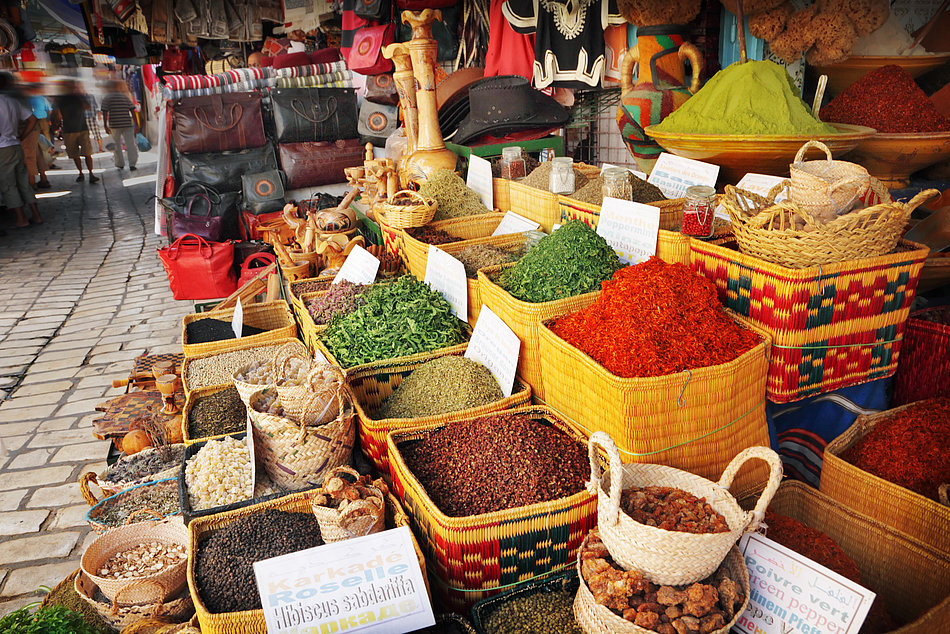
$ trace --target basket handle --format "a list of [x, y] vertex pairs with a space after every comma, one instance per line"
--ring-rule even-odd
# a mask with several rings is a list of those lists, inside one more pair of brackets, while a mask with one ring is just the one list
[[609, 459], [610, 480], [609, 485], [609, 500], [606, 510], [606, 517], [600, 519], [615, 525], [619, 520], [620, 501], [622, 482], [622, 461], [618, 450], [611, 436], [604, 431], [596, 431], [588, 441], [589, 458], [591, 467], [591, 477], [586, 487], [590, 494], [599, 497], [601, 493], [601, 482], [603, 474], [597, 449], [598, 445], [605, 450]]
[[950, 483], [943, 483], [938, 489], [938, 495], [939, 501], [942, 505], [946, 506], [950, 506]]
[[936, 189], [929, 189], [920, 192], [909, 201], [903, 205], [905, 211], [908, 215], [924, 202], [929, 199], [940, 195], [940, 191]]
[[394, 200], [398, 197], [403, 194], [407, 194], [418, 199], [422, 205], [429, 209], [433, 201], [424, 197], [416, 191], [409, 189], [404, 189], [399, 191], [394, 194], [392, 200]]
[[138, 509], [129, 514], [127, 519], [124, 524], [127, 526], [133, 523], [133, 518], [141, 514], [148, 514], [155, 518], [155, 519], [162, 520], [163, 516], [156, 511], [147, 507], [143, 507], [145, 508]]
[[810, 140], [799, 149], [795, 157], [794, 163], [801, 163], [807, 150], [813, 147], [822, 150], [826, 155], [827, 161], [830, 162], [833, 160], [830, 149], [822, 142], [815, 140]]
[[281, 347], [275, 354], [273, 362], [273, 378], [275, 383], [283, 376], [287, 365], [291, 359], [299, 359], [309, 363], [311, 359], [291, 342]]
[[97, 475], [93, 472], [87, 472], [82, 474], [79, 480], [80, 492], [84, 500], [90, 506], [94, 506], [101, 500], [96, 498], [89, 486], [90, 481], [91, 482], [98, 485]]
[[140, 579], [123, 586], [115, 594], [112, 602], [111, 613], [114, 616], [118, 614], [119, 607], [118, 603], [120, 595], [127, 590], [142, 586], [152, 585], [158, 588], [159, 592], [157, 600], [153, 604], [153, 611], [151, 616], [156, 616], [160, 610], [167, 592], [167, 588], [160, 581], [153, 579]]
[[[349, 502], [345, 510], [339, 514], [338, 521], [341, 527], [347, 533], [352, 537], [362, 537], [366, 535], [354, 533], [349, 527], [350, 521], [356, 517], [364, 517], [369, 516], [373, 518], [370, 528], [377, 523], [380, 509], [373, 504], [369, 499], [362, 499]], [[378, 497], [383, 503], [383, 512], [385, 512], [385, 501], [380, 493]], [[369, 513], [356, 514], [367, 508], [371, 509]]]
[[746, 514], [743, 532], [749, 532], [755, 530], [764, 517], [767, 508], [781, 483], [783, 472], [782, 462], [778, 454], [770, 448], [761, 446], [753, 446], [745, 449], [732, 460], [724, 471], [718, 483], [719, 486], [726, 490], [730, 488], [737, 473], [744, 464], [751, 459], [761, 459], [768, 463], [770, 470], [769, 478], [765, 488], [759, 498], [754, 509]]

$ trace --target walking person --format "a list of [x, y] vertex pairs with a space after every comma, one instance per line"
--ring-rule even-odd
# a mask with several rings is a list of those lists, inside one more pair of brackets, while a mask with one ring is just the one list
[[62, 122], [62, 134], [67, 154], [74, 162], [79, 172], [76, 182], [82, 182], [84, 178], [82, 167], [82, 159], [84, 159], [89, 175], [89, 183], [97, 183], [100, 179], [93, 174], [92, 149], [86, 113], [90, 108], [89, 101], [82, 91], [78, 82], [74, 80], [69, 80], [64, 87], [65, 93], [54, 101], [54, 119]]
[[[25, 88], [28, 96], [27, 103], [38, 121], [28, 136], [23, 139], [22, 145], [30, 184], [35, 189], [49, 189], [51, 185], [46, 176], [46, 169], [45, 150], [40, 143], [40, 136], [42, 132], [42, 122], [46, 122], [48, 127], [47, 117], [49, 112], [49, 104], [38, 92], [38, 85], [32, 85]], [[40, 178], [36, 183], [36, 174], [39, 174]], [[38, 95], [40, 102], [33, 98]]]
[[114, 164], [120, 171], [125, 165], [122, 149], [122, 145], [124, 140], [130, 171], [135, 171], [138, 154], [135, 136], [136, 132], [133, 117], [134, 105], [126, 92], [124, 83], [117, 80], [109, 81], [107, 88], [108, 92], [102, 99], [101, 108], [104, 127], [107, 134], [111, 135], [114, 146]]
[[[16, 217], [15, 227], [23, 227], [43, 223], [28, 176], [21, 140], [28, 136], [36, 126], [36, 119], [29, 108], [9, 93], [13, 88], [13, 77], [8, 73], [0, 73], [0, 194], [7, 208], [13, 211]], [[28, 205], [32, 213], [28, 221], [23, 208]]]

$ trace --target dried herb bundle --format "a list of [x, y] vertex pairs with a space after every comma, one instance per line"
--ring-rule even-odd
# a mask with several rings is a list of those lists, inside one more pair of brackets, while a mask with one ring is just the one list
[[442, 220], [488, 213], [491, 211], [482, 203], [478, 194], [466, 186], [465, 181], [453, 171], [447, 170], [437, 170], [420, 186], [419, 193], [423, 196], [437, 201], [438, 207], [433, 220]]

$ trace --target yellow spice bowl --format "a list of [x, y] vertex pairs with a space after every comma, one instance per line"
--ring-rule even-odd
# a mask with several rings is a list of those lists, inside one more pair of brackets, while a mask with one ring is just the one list
[[867, 73], [887, 65], [898, 65], [915, 78], [927, 72], [943, 65], [950, 57], [950, 53], [936, 53], [932, 54], [908, 56], [853, 56], [839, 63], [814, 67], [817, 75], [825, 74], [829, 76], [825, 95], [831, 97], [836, 96], [863, 77]]
[[[801, 146], [810, 140], [818, 140], [825, 144], [836, 158], [854, 149], [860, 141], [875, 135], [875, 129], [862, 126], [832, 123], [841, 132], [834, 134], [809, 136], [805, 135], [772, 136], [756, 135], [724, 135], [657, 132], [649, 125], [644, 131], [671, 154], [718, 165], [720, 169], [719, 183], [735, 184], [748, 172], [783, 176], [789, 176], [789, 167]], [[812, 147], [806, 157], [824, 158], [824, 154]]]
[[923, 133], [891, 134], [879, 133], [860, 141], [856, 149], [849, 155], [848, 159], [865, 167], [869, 173], [891, 189], [906, 187], [911, 174], [950, 157], [950, 132]]

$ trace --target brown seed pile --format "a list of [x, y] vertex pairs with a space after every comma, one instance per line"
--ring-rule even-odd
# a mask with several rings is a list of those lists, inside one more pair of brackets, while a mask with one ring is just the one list
[[433, 245], [445, 244], [459, 241], [461, 238], [453, 236], [444, 230], [431, 227], [427, 225], [425, 226], [406, 229], [407, 234], [421, 242]]
[[[666, 199], [661, 190], [648, 182], [630, 174], [629, 179], [631, 185], [632, 197], [633, 202], [647, 203], [659, 201]], [[570, 197], [590, 204], [603, 205], [603, 178], [599, 175], [582, 187], [578, 185], [574, 193]]]
[[156, 541], [139, 544], [128, 550], [118, 553], [110, 558], [98, 572], [99, 576], [110, 579], [129, 579], [155, 575], [163, 570], [182, 563], [187, 557], [185, 544], [169, 544]]
[[569, 496], [583, 489], [585, 478], [590, 474], [586, 449], [571, 437], [543, 421], [534, 420], [523, 414], [496, 414], [469, 421], [452, 422], [420, 440], [403, 444], [400, 449], [407, 465], [439, 508], [448, 516], [461, 517], [519, 507]]
[[524, 254], [524, 247], [519, 247], [506, 249], [492, 245], [472, 245], [466, 247], [455, 256], [464, 265], [467, 278], [476, 279], [478, 269], [516, 261]]

